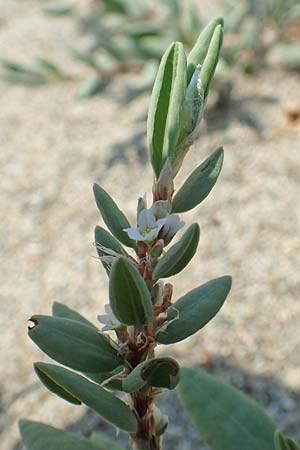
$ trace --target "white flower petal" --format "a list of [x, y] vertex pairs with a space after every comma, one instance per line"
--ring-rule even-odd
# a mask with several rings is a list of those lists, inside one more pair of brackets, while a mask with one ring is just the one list
[[134, 240], [139, 241], [144, 240], [142, 236], [137, 228], [127, 228], [122, 230], [127, 233], [129, 237], [130, 238]]

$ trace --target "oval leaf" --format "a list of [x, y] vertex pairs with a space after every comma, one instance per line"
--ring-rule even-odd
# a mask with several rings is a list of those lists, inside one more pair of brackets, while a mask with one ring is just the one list
[[157, 280], [160, 278], [164, 278], [172, 276], [178, 273], [186, 267], [193, 257], [197, 249], [198, 244], [200, 236], [200, 228], [198, 224], [194, 223], [188, 228], [179, 241], [169, 249], [166, 253], [158, 262], [153, 272], [153, 279]]
[[79, 371], [96, 372], [111, 371], [123, 363], [116, 350], [112, 347], [107, 339], [93, 328], [89, 326], [73, 320], [57, 317], [53, 317], [41, 315], [35, 315], [30, 320], [35, 324], [29, 330], [29, 336], [37, 346], [49, 356], [60, 363]]
[[123, 230], [131, 227], [130, 223], [114, 201], [109, 195], [106, 191], [96, 184], [94, 184], [93, 189], [96, 202], [98, 208], [100, 212], [105, 223], [113, 235], [125, 245], [131, 247], [135, 247], [135, 241], [131, 240], [128, 236]]
[[157, 342], [164, 344], [169, 344], [178, 342], [190, 336], [202, 328], [215, 316], [222, 306], [230, 290], [232, 281], [230, 276], [224, 276], [210, 281], [199, 287], [192, 290], [183, 296], [168, 309], [168, 318], [169, 324], [165, 330], [157, 335]]
[[20, 420], [19, 427], [22, 438], [25, 445], [28, 450], [91, 450], [95, 450], [95, 448], [87, 439], [76, 437], [69, 433], [41, 423], [27, 420]]
[[134, 392], [141, 389], [147, 385], [160, 388], [173, 389], [176, 387], [179, 381], [179, 365], [174, 359], [166, 357], [156, 358], [147, 360], [135, 367], [133, 371], [123, 380], [123, 390], [126, 392]]
[[39, 367], [41, 363], [34, 363], [34, 369], [38, 377], [44, 386], [51, 392], [57, 395], [67, 401], [74, 404], [79, 405], [81, 404], [81, 401], [77, 398], [72, 395], [48, 376], [46, 372], [43, 371], [43, 367]]
[[109, 437], [103, 433], [99, 432], [95, 432], [94, 434], [93, 432], [89, 439], [91, 443], [92, 443], [96, 450], [124, 450], [124, 449], [118, 446], [116, 442]]
[[214, 186], [218, 178], [223, 164], [224, 152], [223, 148], [219, 148], [197, 168], [190, 175], [179, 190], [174, 197], [172, 205], [172, 213], [180, 213], [188, 211], [192, 209], [203, 201], [208, 195]]
[[194, 46], [190, 52], [187, 58], [187, 83], [188, 85], [196, 69], [197, 65], [202, 65], [204, 61], [212, 38], [216, 27], [219, 25], [224, 26], [224, 21], [222, 17], [216, 17], [209, 22], [202, 31], [199, 36]]
[[181, 373], [179, 388], [181, 402], [198, 429], [204, 439], [212, 450], [274, 450], [274, 436], [275, 428], [272, 422], [259, 406], [235, 388], [229, 386], [201, 370], [182, 368]]
[[119, 321], [127, 325], [142, 325], [151, 323], [153, 319], [153, 307], [149, 290], [144, 280], [134, 265], [126, 258], [122, 256], [116, 259], [112, 266], [109, 282], [109, 292], [110, 304], [113, 312]]
[[54, 302], [52, 308], [52, 312], [53, 316], [58, 317], [64, 318], [77, 321], [81, 323], [89, 326], [99, 331], [93, 323], [86, 319], [80, 314], [74, 310], [63, 304], [58, 302]]
[[101, 258], [110, 254], [109, 250], [111, 250], [117, 254], [126, 256], [127, 254], [117, 239], [113, 237], [110, 233], [100, 226], [96, 226], [94, 234], [95, 238], [95, 243], [98, 255], [108, 275], [109, 275], [111, 265], [106, 262]]
[[133, 413], [127, 405], [111, 393], [107, 391], [100, 386], [93, 383], [81, 376], [64, 368], [52, 364], [42, 363], [38, 363], [38, 368], [49, 378], [63, 389], [99, 414], [106, 420], [120, 429], [129, 432], [135, 432], [137, 427], [136, 419]]
[[179, 135], [185, 97], [186, 85], [186, 57], [182, 43], [176, 42], [170, 45], [163, 56], [157, 74], [152, 93], [149, 107], [147, 127], [147, 136], [150, 152], [152, 165], [157, 178], [159, 177], [160, 172], [167, 157], [172, 155], [175, 149]]

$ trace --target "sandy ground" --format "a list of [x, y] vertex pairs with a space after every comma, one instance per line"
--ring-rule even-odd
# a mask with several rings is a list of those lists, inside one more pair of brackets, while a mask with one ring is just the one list
[[[53, 301], [64, 302], [94, 320], [107, 301], [107, 279], [93, 248], [93, 227], [101, 221], [93, 200], [91, 186], [96, 180], [113, 195], [130, 219], [134, 222], [137, 197], [151, 189], [151, 170], [142, 153], [138, 154], [134, 146], [119, 150], [113, 147], [144, 127], [139, 118], [145, 114], [148, 97], [123, 108], [109, 95], [87, 101], [76, 101], [77, 83], [65, 83], [34, 89], [1, 84], [0, 136], [1, 182], [1, 233], [0, 310], [2, 326], [1, 334], [0, 413], [1, 448], [11, 450], [18, 441], [17, 420], [21, 417], [37, 419], [60, 427], [70, 425], [85, 432], [95, 424], [95, 416], [86, 415], [85, 409], [70, 406], [47, 393], [38, 383], [32, 369], [32, 362], [46, 359], [26, 336], [27, 319], [34, 313], [49, 313]], [[174, 280], [176, 298], [187, 290], [221, 274], [232, 274], [234, 282], [230, 298], [220, 314], [202, 333], [175, 346], [160, 349], [167, 354], [171, 353], [183, 364], [191, 366], [202, 364], [254, 395], [268, 410], [279, 427], [300, 439], [300, 305], [299, 301], [300, 225], [299, 193], [300, 181], [300, 123], [287, 127], [286, 111], [299, 95], [300, 77], [275, 71], [251, 78], [236, 77], [232, 105], [228, 110], [216, 114], [210, 111], [199, 140], [188, 156], [176, 183], [177, 189], [194, 166], [219, 145], [225, 147], [225, 162], [221, 177], [213, 192], [203, 205], [183, 217], [186, 223], [199, 221], [202, 231], [200, 248], [191, 265]], [[36, 3], [11, 1], [1, 6], [0, 39], [0, 56], [30, 61], [33, 56], [44, 54], [65, 62], [72, 73], [85, 74], [65, 54], [63, 40], [69, 40], [74, 31], [67, 22], [43, 17]], [[174, 395], [161, 404], [175, 419], [166, 448], [183, 449], [185, 419], [178, 413], [174, 417]], [[128, 79], [122, 77], [112, 91], [117, 92]], [[248, 126], [257, 123], [258, 129]]]

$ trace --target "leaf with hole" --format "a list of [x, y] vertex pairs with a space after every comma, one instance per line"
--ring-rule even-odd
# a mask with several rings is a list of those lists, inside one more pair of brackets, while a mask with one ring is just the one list
[[106, 371], [112, 370], [122, 364], [122, 360], [118, 354], [117, 350], [112, 347], [107, 338], [91, 327], [77, 321], [63, 318], [40, 315], [35, 315], [30, 319], [34, 325], [29, 328], [29, 336], [37, 346], [49, 356], [58, 362], [76, 370], [96, 373]]

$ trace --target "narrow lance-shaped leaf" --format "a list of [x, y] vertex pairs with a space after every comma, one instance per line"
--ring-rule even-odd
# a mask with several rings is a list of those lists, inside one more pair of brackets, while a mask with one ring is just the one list
[[[27, 450], [95, 450], [95, 448], [88, 439], [76, 437], [73, 435], [67, 432], [42, 423], [26, 420], [20, 420], [19, 425], [20, 431], [22, 438]], [[100, 450], [109, 450], [109, 448], [104, 448]]]
[[77, 370], [97, 373], [100, 372], [112, 370], [122, 364], [122, 360], [118, 354], [117, 350], [113, 348], [105, 337], [90, 326], [83, 324], [78, 321], [57, 317], [53, 317], [41, 315], [35, 315], [30, 319], [34, 325], [29, 328], [29, 336], [38, 347], [53, 359], [60, 363]]
[[183, 405], [211, 450], [274, 450], [274, 435], [275, 429], [274, 425], [269, 418], [258, 405], [236, 389], [224, 383], [201, 370], [182, 368], [179, 386], [180, 399]]
[[[117, 239], [115, 238], [108, 232], [103, 228], [96, 225], [94, 234], [95, 238], [95, 243], [97, 251], [99, 258], [112, 255], [113, 253], [116, 255], [122, 255], [127, 256], [126, 252]], [[106, 271], [109, 276], [111, 264], [107, 263], [105, 260], [101, 259], [102, 264]], [[108, 251], [112, 249], [112, 252]]]
[[277, 430], [275, 433], [274, 437], [275, 449], [278, 450], [299, 450], [300, 448], [300, 446], [294, 441], [288, 437], [283, 435], [280, 431]]
[[191, 260], [195, 253], [197, 248], [200, 236], [200, 228], [198, 224], [194, 223], [188, 228], [179, 241], [170, 248], [166, 253], [158, 262], [153, 272], [153, 279], [157, 280], [160, 278], [164, 278], [172, 276], [178, 273], [186, 267]]
[[85, 318], [80, 314], [76, 311], [63, 304], [58, 302], [54, 302], [52, 308], [52, 312], [53, 316], [77, 321], [85, 325], [87, 325], [98, 331], [97, 327], [91, 322]]
[[216, 27], [219, 25], [224, 26], [224, 21], [222, 17], [216, 17], [210, 21], [202, 31], [199, 36], [194, 46], [190, 52], [187, 58], [187, 83], [188, 85], [194, 73], [196, 68], [199, 64], [202, 66], [206, 56], [210, 43]]
[[109, 290], [110, 304], [113, 312], [119, 321], [127, 325], [142, 325], [151, 323], [153, 319], [153, 308], [150, 293], [144, 280], [134, 265], [126, 258], [122, 256], [115, 260], [112, 266], [109, 283]]
[[215, 316], [222, 306], [226, 299], [231, 287], [231, 276], [224, 276], [210, 281], [199, 287], [192, 290], [183, 296], [168, 309], [168, 313], [167, 320], [170, 322], [166, 329], [158, 334], [157, 341], [163, 344], [169, 344], [178, 342], [192, 335], [202, 328]]
[[157, 178], [167, 157], [172, 155], [175, 150], [179, 134], [186, 88], [186, 57], [182, 43], [177, 42], [170, 45], [163, 56], [157, 74], [153, 89], [149, 107], [147, 127], [147, 136], [150, 152], [152, 165]]
[[100, 212], [105, 223], [113, 235], [125, 245], [131, 247], [135, 247], [135, 242], [129, 238], [127, 234], [123, 230], [131, 227], [130, 223], [114, 201], [109, 195], [106, 191], [96, 184], [95, 183], [93, 188], [96, 202], [98, 208]]
[[160, 388], [173, 389], [176, 387], [179, 381], [179, 365], [174, 359], [166, 357], [156, 358], [150, 359], [141, 363], [137, 366], [134, 369], [123, 381], [123, 390], [127, 392], [134, 392], [139, 390], [146, 386], [151, 386]]
[[58, 385], [64, 390], [98, 413], [106, 420], [120, 429], [129, 432], [135, 432], [137, 427], [136, 419], [130, 408], [113, 394], [107, 391], [100, 386], [93, 383], [81, 376], [64, 368], [52, 364], [42, 363], [35, 363], [38, 370], [44, 374], [44, 376], [51, 380]]
[[215, 29], [214, 33], [209, 46], [208, 51], [200, 71], [200, 77], [204, 91], [204, 97], [207, 97], [212, 79], [218, 62], [223, 40], [223, 29], [221, 25], [218, 25]]
[[214, 186], [221, 171], [224, 156], [224, 152], [223, 148], [219, 148], [199, 166], [194, 170], [184, 183], [183, 185], [178, 191], [174, 197], [172, 205], [172, 213], [179, 213], [189, 211], [202, 202], [208, 195]]

